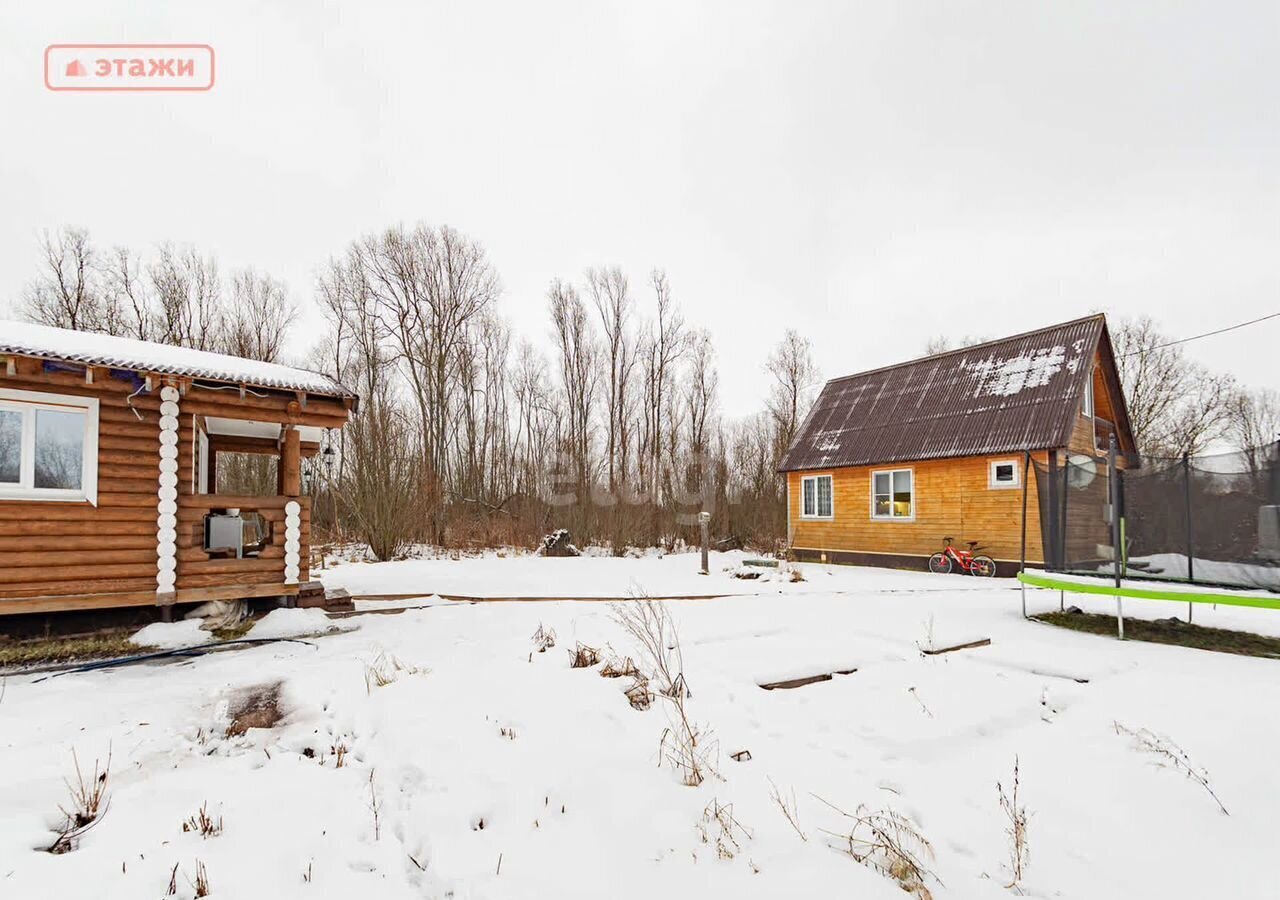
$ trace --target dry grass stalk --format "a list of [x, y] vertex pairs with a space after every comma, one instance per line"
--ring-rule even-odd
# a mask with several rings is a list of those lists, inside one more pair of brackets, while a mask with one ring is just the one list
[[70, 796], [69, 809], [61, 804], [58, 808], [65, 821], [48, 849], [50, 853], [61, 854], [74, 850], [80, 837], [100, 821], [109, 807], [108, 786], [111, 761], [110, 748], [105, 766], [99, 772], [99, 761], [95, 759], [92, 775], [86, 778], [79, 764], [77, 755], [73, 748], [72, 754], [76, 780], [64, 779]]
[[908, 688], [908, 690], [917, 701], [922, 709], [930, 718], [934, 717], [931, 711], [920, 697], [914, 686]]
[[659, 754], [660, 760], [664, 760], [681, 775], [681, 780], [686, 786], [697, 787], [709, 776], [718, 776], [716, 761], [718, 745], [709, 729], [692, 723], [687, 713], [684, 694], [678, 694], [670, 698], [669, 725], [664, 731], [660, 739]]
[[499, 726], [499, 732], [500, 736], [513, 741], [517, 738], [516, 730], [511, 726]]
[[223, 819], [219, 815], [216, 820], [209, 815], [206, 801], [196, 813], [183, 822], [182, 829], [184, 833], [189, 832], [199, 833], [205, 839], [219, 835], [223, 829]]
[[569, 651], [571, 663], [571, 668], [588, 668], [597, 665], [600, 661], [600, 650], [578, 642], [574, 650]]
[[648, 678], [638, 673], [633, 679], [632, 683], [624, 693], [633, 709], [644, 711], [650, 708], [654, 699], [654, 694], [650, 688]]
[[783, 797], [776, 784], [769, 778], [771, 788], [770, 797], [782, 812], [787, 821], [803, 841], [807, 842], [807, 836], [799, 824], [798, 805], [793, 788], [789, 798]]
[[751, 832], [734, 817], [732, 804], [722, 805], [714, 798], [704, 809], [698, 827], [702, 842], [706, 844], [715, 844], [718, 859], [733, 859], [741, 850], [740, 837], [743, 841], [752, 839]]
[[1207, 770], [1194, 766], [1185, 750], [1168, 738], [1159, 736], [1145, 728], [1134, 730], [1122, 725], [1117, 720], [1113, 725], [1117, 733], [1126, 735], [1133, 739], [1134, 747], [1159, 757], [1159, 765], [1168, 765], [1178, 771], [1182, 771], [1187, 777], [1201, 786], [1213, 799], [1224, 815], [1230, 814], [1210, 785]]
[[175, 863], [171, 871], [171, 875], [166, 892], [166, 896], [177, 896], [177, 877], [179, 864]]
[[370, 769], [368, 779], [368, 783], [370, 799], [368, 805], [373, 818], [374, 833], [375, 841], [380, 839], [380, 814], [382, 806], [382, 801], [377, 791], [375, 781], [375, 770]]
[[1010, 861], [1013, 880], [1005, 887], [1018, 889], [1029, 858], [1029, 849], [1027, 841], [1028, 815], [1019, 798], [1020, 784], [1019, 760], [1015, 755], [1015, 762], [1011, 792], [1007, 795], [1001, 783], [997, 783], [1000, 805], [1009, 821], [1009, 825], [1006, 831], [1010, 841]]
[[194, 898], [201, 898], [209, 896], [211, 891], [205, 864], [197, 859], [195, 865]]
[[607, 678], [628, 677], [634, 678], [642, 674], [630, 655], [620, 660], [615, 654], [607, 660], [600, 670], [600, 675]]
[[335, 768], [342, 768], [345, 764], [345, 757], [349, 751], [344, 742], [340, 742], [335, 746], [331, 746], [331, 751], [335, 758]]
[[532, 639], [536, 652], [543, 653], [556, 646], [556, 635], [553, 629], [548, 630], [540, 623], [537, 630], [532, 637]]
[[889, 808], [871, 812], [862, 804], [851, 814], [814, 795], [820, 801], [853, 822], [848, 832], [823, 832], [839, 839], [843, 850], [857, 861], [896, 881], [902, 889], [922, 900], [931, 900], [932, 895], [924, 882], [929, 878], [941, 885], [940, 879], [927, 867], [934, 857], [932, 846], [910, 818]]
[[684, 667], [677, 628], [665, 604], [645, 597], [633, 601], [612, 604], [612, 614], [615, 620], [639, 646], [641, 664], [652, 673], [659, 693], [668, 696], [689, 692], [683, 675]]
[[917, 647], [923, 653], [927, 653], [936, 649], [934, 637], [934, 615], [930, 614], [928, 618], [924, 623], [925, 629], [925, 637], [923, 642], [917, 641]]
[[400, 659], [384, 650], [380, 650], [371, 661], [364, 662], [364, 674], [367, 693], [372, 693], [373, 687], [384, 687], [395, 682], [403, 674], [415, 675], [425, 673], [425, 669], [403, 663]]

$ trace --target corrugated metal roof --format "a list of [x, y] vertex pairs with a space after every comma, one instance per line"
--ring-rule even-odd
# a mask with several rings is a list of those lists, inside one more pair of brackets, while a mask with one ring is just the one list
[[78, 331], [22, 322], [0, 321], [0, 354], [11, 354], [113, 368], [191, 377], [261, 387], [304, 391], [321, 395], [355, 398], [355, 394], [336, 381], [322, 374], [294, 367], [245, 359], [233, 356], [97, 333]]
[[828, 468], [1034, 450], [1065, 446], [1105, 320], [1100, 314], [1027, 333], [828, 381], [780, 465], [779, 471]]

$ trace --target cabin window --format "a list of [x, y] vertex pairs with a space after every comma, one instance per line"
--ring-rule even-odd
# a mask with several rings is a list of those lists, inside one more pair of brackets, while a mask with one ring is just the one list
[[989, 472], [989, 487], [994, 489], [1001, 488], [1017, 488], [1020, 484], [1018, 464], [1016, 460], [997, 460], [990, 463]]
[[828, 475], [808, 476], [802, 478], [802, 503], [801, 518], [829, 519], [833, 518], [833, 493], [832, 476]]
[[913, 471], [909, 469], [898, 469], [872, 472], [872, 519], [899, 519], [908, 520], [914, 517]]
[[1081, 411], [1082, 415], [1092, 419], [1095, 415], [1094, 376], [1092, 370], [1086, 381], [1082, 402]]
[[47, 501], [89, 501], [96, 504], [98, 399], [0, 388], [0, 499]]

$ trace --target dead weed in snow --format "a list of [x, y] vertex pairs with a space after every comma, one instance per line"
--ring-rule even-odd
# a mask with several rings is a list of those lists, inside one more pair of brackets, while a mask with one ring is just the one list
[[941, 885], [940, 879], [927, 867], [934, 857], [932, 846], [909, 817], [890, 808], [871, 811], [861, 804], [852, 815], [814, 794], [814, 797], [853, 823], [847, 832], [823, 831], [838, 840], [840, 848], [858, 862], [875, 870], [897, 882], [902, 889], [922, 900], [931, 900], [932, 896], [925, 883], [929, 878]]
[[597, 665], [601, 658], [599, 649], [578, 642], [574, 650], [569, 651], [571, 668], [588, 668]]
[[1195, 766], [1186, 751], [1167, 737], [1162, 737], [1145, 728], [1131, 729], [1122, 725], [1117, 721], [1113, 725], [1117, 733], [1129, 736], [1133, 741], [1135, 748], [1158, 757], [1158, 765], [1171, 767], [1177, 771], [1183, 772], [1188, 778], [1201, 786], [1213, 799], [1223, 813], [1229, 815], [1227, 810], [1212, 788], [1208, 778], [1207, 770]]
[[102, 819], [109, 806], [108, 785], [111, 762], [111, 752], [109, 748], [105, 764], [99, 772], [99, 761], [95, 759], [92, 773], [87, 779], [79, 764], [77, 755], [73, 748], [74, 781], [70, 778], [64, 779], [70, 796], [70, 804], [57, 807], [63, 818], [63, 822], [53, 843], [47, 848], [50, 853], [61, 854], [75, 850], [79, 838]]
[[223, 821], [220, 815], [215, 819], [209, 815], [206, 801], [197, 812], [182, 823], [182, 831], [186, 833], [192, 832], [200, 834], [205, 839], [221, 834], [223, 829]]
[[732, 804], [721, 805], [715, 798], [704, 808], [698, 827], [702, 843], [714, 845], [719, 859], [733, 859], [741, 850], [742, 842], [752, 839], [751, 832], [734, 817]]
[[373, 659], [364, 662], [364, 676], [367, 693], [371, 693], [375, 687], [385, 687], [397, 681], [402, 674], [412, 675], [425, 674], [428, 670], [422, 667], [406, 664], [393, 654], [383, 649], [379, 649]]
[[543, 653], [556, 646], [556, 635], [554, 629], [545, 629], [542, 623], [539, 623], [537, 631], [533, 634], [532, 639], [536, 652]]

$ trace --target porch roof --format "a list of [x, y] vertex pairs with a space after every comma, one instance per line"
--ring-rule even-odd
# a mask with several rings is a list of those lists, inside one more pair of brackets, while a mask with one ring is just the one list
[[355, 399], [356, 394], [329, 376], [301, 368], [99, 333], [78, 331], [15, 321], [0, 321], [0, 355], [9, 354], [96, 366], [190, 377], [258, 387], [302, 391], [318, 395]]

